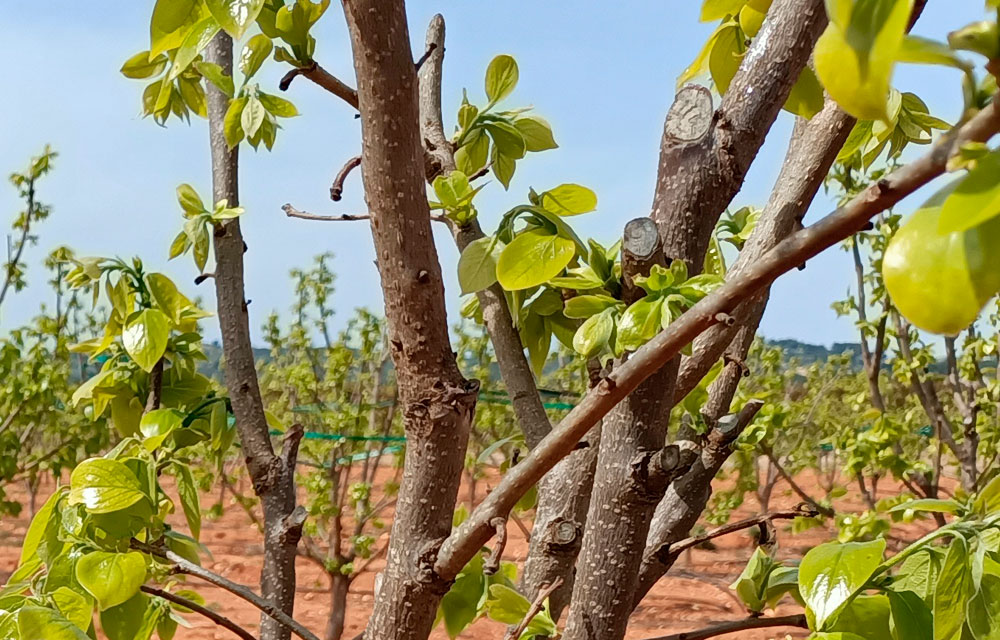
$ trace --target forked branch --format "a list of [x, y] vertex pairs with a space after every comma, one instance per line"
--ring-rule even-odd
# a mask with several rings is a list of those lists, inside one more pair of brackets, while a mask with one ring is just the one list
[[520, 497], [560, 460], [570, 453], [585, 433], [645, 379], [675, 356], [699, 334], [715, 324], [717, 313], [732, 313], [737, 305], [787, 272], [858, 231], [870, 218], [894, 205], [945, 172], [948, 159], [966, 142], [987, 142], [1000, 130], [1000, 105], [990, 104], [973, 118], [941, 139], [927, 154], [885, 177], [815, 224], [787, 237], [742, 274], [725, 283], [695, 305], [638, 351], [626, 362], [598, 384], [528, 456], [524, 461], [509, 471], [498, 486], [464, 523], [443, 544], [434, 569], [442, 577], [450, 580], [494, 533], [489, 521], [509, 512]]

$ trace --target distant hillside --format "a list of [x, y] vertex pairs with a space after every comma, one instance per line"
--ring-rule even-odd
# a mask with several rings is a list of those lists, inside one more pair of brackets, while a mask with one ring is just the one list
[[859, 343], [834, 343], [830, 348], [820, 345], [805, 343], [792, 339], [775, 340], [765, 339], [765, 342], [769, 345], [782, 348], [788, 358], [797, 358], [802, 364], [807, 365], [819, 361], [824, 361], [832, 355], [840, 355], [848, 351], [852, 354], [855, 363], [860, 363], [861, 348]]

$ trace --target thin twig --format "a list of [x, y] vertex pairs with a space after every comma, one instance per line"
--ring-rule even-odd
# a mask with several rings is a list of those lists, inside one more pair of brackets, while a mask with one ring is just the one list
[[544, 607], [545, 600], [562, 585], [564, 581], [561, 576], [555, 578], [550, 584], [544, 585], [540, 588], [535, 598], [524, 617], [518, 625], [508, 630], [504, 637], [504, 640], [511, 640], [515, 638], [519, 638], [535, 616], [539, 614]]
[[791, 615], [771, 618], [757, 617], [751, 617], [741, 620], [724, 622], [698, 630], [650, 638], [646, 640], [703, 640], [720, 635], [744, 630], [777, 627], [792, 627], [809, 628], [804, 614]]
[[133, 539], [130, 543], [130, 548], [165, 559], [174, 564], [174, 571], [198, 577], [237, 596], [253, 605], [270, 617], [290, 630], [304, 640], [319, 640], [319, 638], [268, 600], [255, 593], [247, 587], [231, 581], [226, 578], [189, 561], [163, 546], [149, 544]]
[[290, 204], [285, 204], [282, 209], [288, 217], [319, 221], [355, 221], [368, 220], [372, 217], [368, 214], [351, 214], [329, 215], [320, 215], [298, 210]]
[[765, 447], [764, 452], [767, 457], [779, 474], [789, 485], [792, 490], [805, 502], [814, 508], [821, 514], [827, 517], [832, 517], [836, 514], [833, 509], [820, 504], [808, 494], [797, 484], [792, 476], [785, 470], [769, 447]]
[[185, 598], [158, 588], [145, 585], [141, 585], [140, 590], [150, 595], [158, 597], [190, 610], [207, 618], [217, 625], [227, 629], [244, 640], [257, 640], [253, 635], [228, 618], [197, 603]]
[[344, 83], [324, 69], [317, 62], [312, 61], [308, 66], [294, 68], [286, 74], [279, 83], [279, 90], [286, 91], [295, 77], [301, 75], [340, 98], [356, 109], [359, 105], [357, 91]]
[[334, 201], [340, 201], [342, 197], [344, 182], [352, 170], [360, 166], [362, 160], [360, 155], [353, 157], [347, 161], [336, 175], [330, 188], [330, 198]]
[[788, 520], [800, 517], [815, 517], [820, 512], [810, 505], [804, 503], [792, 509], [763, 514], [724, 525], [700, 535], [687, 538], [666, 546], [666, 551], [672, 556], [677, 556], [684, 551], [716, 538], [776, 520]]

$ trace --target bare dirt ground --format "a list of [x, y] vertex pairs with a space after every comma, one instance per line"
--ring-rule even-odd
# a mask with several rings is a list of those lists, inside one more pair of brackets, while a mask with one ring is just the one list
[[[669, 575], [660, 581], [632, 615], [627, 639], [638, 640], [698, 628], [724, 620], [742, 619], [746, 614], [728, 585], [738, 576], [753, 549], [753, 540], [745, 530], [716, 540], [716, 550], [694, 549], [681, 559]], [[260, 534], [240, 507], [230, 503], [221, 519], [204, 522], [201, 539], [214, 555], [204, 563], [208, 568], [242, 584], [256, 585], [259, 577], [262, 550]], [[313, 564], [302, 558], [298, 564], [298, 596], [295, 618], [322, 636], [330, 606], [325, 575]], [[379, 559], [352, 584], [348, 598], [348, 613], [344, 639], [350, 640], [362, 630], [372, 608], [374, 576], [385, 564]], [[195, 586], [211, 606], [254, 633], [260, 622], [256, 609], [227, 592], [205, 583]], [[28, 523], [26, 514], [16, 518], [7, 518], [0, 522], [0, 582], [16, 567], [20, 543]], [[792, 536], [787, 520], [777, 523], [780, 557], [795, 558], [834, 535], [831, 529], [817, 528]], [[228, 640], [233, 635], [198, 616], [189, 614], [191, 629], [178, 628], [177, 640]], [[802, 630], [776, 628], [718, 636], [730, 640], [758, 640], [806, 637]], [[504, 626], [482, 618], [459, 637], [473, 640], [502, 639]], [[527, 541], [519, 528], [511, 526], [504, 559], [520, 564], [526, 555]], [[901, 546], [903, 541], [913, 541], [932, 526], [924, 522], [894, 528], [890, 548]], [[792, 508], [801, 501], [784, 485], [777, 486], [770, 509]], [[863, 511], [859, 497], [849, 494], [835, 504], [840, 511]], [[733, 516], [733, 520], [759, 514], [758, 504], [751, 497]], [[804, 474], [796, 480], [812, 495], [822, 495], [812, 474]], [[202, 497], [205, 510], [218, 500], [215, 491]], [[799, 612], [794, 603], [780, 606], [778, 614]], [[439, 627], [432, 636], [435, 640], [447, 640], [447, 635]], [[384, 532], [374, 548], [384, 545], [388, 534]], [[478, 494], [481, 498], [490, 481], [480, 484]], [[47, 495], [53, 488], [51, 484], [40, 491]], [[8, 493], [24, 496], [13, 486]], [[896, 491], [896, 487], [885, 486], [884, 491]], [[467, 487], [459, 495], [467, 499]]]

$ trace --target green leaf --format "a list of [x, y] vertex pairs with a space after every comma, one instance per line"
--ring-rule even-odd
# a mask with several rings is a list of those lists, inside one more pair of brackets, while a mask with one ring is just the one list
[[897, 59], [901, 62], [920, 64], [930, 64], [954, 67], [960, 69], [969, 67], [948, 45], [923, 37], [912, 35], [906, 35], [900, 48]]
[[88, 636], [72, 622], [55, 610], [39, 606], [27, 605], [16, 612], [19, 637], [23, 640], [89, 640]]
[[168, 59], [166, 55], [162, 54], [151, 56], [149, 51], [144, 51], [134, 55], [124, 63], [120, 70], [123, 75], [129, 78], [136, 79], [144, 79], [159, 75], [167, 65]]
[[571, 240], [539, 229], [520, 233], [513, 241], [502, 250], [497, 262], [497, 278], [501, 285], [508, 291], [527, 289], [544, 283], [557, 275], [570, 263], [576, 252], [576, 244]]
[[474, 293], [492, 286], [497, 280], [497, 260], [504, 247], [504, 245], [489, 235], [469, 243], [462, 252], [458, 264], [458, 278], [462, 293]]
[[127, 322], [122, 332], [122, 340], [125, 350], [139, 366], [147, 372], [151, 371], [156, 364], [164, 354], [167, 346], [170, 330], [170, 320], [163, 312], [156, 309], [145, 309]]
[[152, 600], [143, 593], [137, 593], [126, 601], [101, 613], [101, 626], [109, 640], [149, 640], [164, 610], [157, 607], [150, 606]]
[[884, 594], [876, 595], [858, 595], [847, 604], [839, 614], [830, 628], [831, 631], [856, 634], [869, 640], [892, 640], [890, 628], [891, 612], [889, 600]]
[[817, 75], [830, 95], [847, 112], [861, 120], [889, 120], [888, 103], [891, 78], [895, 61], [901, 48], [912, 7], [912, 0], [839, 0], [827, 28], [818, 41], [814, 51], [814, 57]]
[[141, 553], [137, 552], [118, 553], [102, 551], [95, 551], [82, 556], [77, 563], [76, 576], [79, 582], [97, 601], [100, 610], [103, 611], [126, 602], [138, 593], [141, 585], [145, 582], [147, 572], [145, 559]]
[[966, 617], [966, 606], [973, 593], [972, 575], [969, 568], [968, 545], [962, 535], [957, 535], [953, 539], [948, 549], [934, 593], [933, 601], [934, 621], [934, 640], [959, 640]]
[[498, 121], [485, 123], [484, 128], [492, 138], [495, 147], [500, 154], [511, 159], [515, 160], [523, 158], [526, 152], [526, 142], [518, 129], [514, 126], [506, 122]]
[[253, 137], [257, 132], [265, 118], [266, 110], [260, 100], [255, 96], [250, 96], [247, 101], [241, 113], [241, 126], [243, 131], [248, 138]]
[[241, 97], [231, 100], [224, 118], [224, 133], [227, 144], [230, 148], [236, 147], [239, 143], [246, 136], [241, 124], [243, 111], [247, 104], [248, 99], [245, 95]]
[[472, 623], [479, 615], [479, 602], [486, 587], [486, 580], [482, 570], [483, 558], [478, 553], [464, 568], [440, 603], [439, 616], [443, 619], [446, 631], [450, 638], [454, 639]]
[[744, 53], [744, 44], [742, 30], [734, 23], [724, 23], [719, 29], [714, 37], [712, 49], [708, 59], [708, 66], [717, 90], [721, 95], [725, 94], [742, 61]]
[[581, 295], [573, 297], [566, 301], [564, 311], [565, 317], [576, 319], [585, 319], [602, 312], [607, 309], [616, 307], [622, 303], [616, 299], [606, 295]]
[[908, 501], [904, 503], [897, 505], [889, 510], [890, 513], [900, 512], [909, 510], [918, 511], [933, 512], [955, 514], [961, 506], [955, 500], [933, 499], [918, 499]]
[[575, 184], [568, 183], [560, 185], [541, 194], [541, 206], [546, 210], [561, 216], [572, 216], [587, 213], [595, 210], [597, 206], [597, 196], [591, 189]]
[[506, 156], [499, 152], [498, 148], [494, 145], [491, 150], [491, 166], [492, 172], [505, 189], [508, 189], [516, 168], [516, 159]]
[[146, 275], [146, 282], [153, 299], [160, 310], [164, 312], [175, 325], [179, 325], [182, 321], [183, 312], [193, 307], [193, 303], [180, 293], [173, 281], [163, 274], [159, 273], [151, 273]]
[[891, 623], [895, 640], [933, 640], [933, 614], [920, 595], [912, 591], [887, 591], [892, 618]]
[[185, 183], [177, 186], [177, 196], [179, 204], [184, 212], [191, 215], [196, 215], [206, 210], [204, 204], [200, 197], [191, 185]]
[[201, 53], [219, 30], [219, 25], [213, 17], [207, 17], [196, 24], [184, 39], [173, 60], [173, 64], [165, 78], [165, 82], [171, 82], [190, 66]]
[[824, 107], [824, 97], [823, 88], [813, 70], [807, 66], [800, 73], [799, 77], [793, 86], [783, 108], [789, 112], [807, 119], [810, 119]]
[[241, 39], [248, 28], [253, 24], [264, 5], [266, 0], [206, 0], [206, 5], [219, 25], [224, 29], [236, 40]]
[[871, 542], [827, 543], [813, 548], [803, 557], [799, 570], [799, 582], [800, 592], [807, 605], [815, 615], [815, 628], [822, 630], [826, 622], [834, 617], [850, 599], [864, 586], [881, 562], [886, 543], [884, 539], [877, 539]]
[[520, 336], [522, 343], [527, 349], [532, 369], [536, 376], [541, 376], [550, 350], [552, 331], [544, 317], [536, 313], [529, 312], [524, 319], [520, 328]]
[[508, 55], [497, 55], [490, 63], [486, 71], [485, 84], [485, 91], [491, 105], [508, 96], [514, 90], [519, 78], [518, 66], [514, 58]]
[[198, 489], [189, 466], [177, 463], [175, 467], [177, 471], [177, 486], [182, 508], [184, 512], [192, 537], [196, 539], [200, 538], [201, 512]]
[[259, 100], [266, 110], [276, 117], [288, 118], [298, 116], [299, 112], [293, 103], [281, 97], [261, 92], [258, 95]]
[[525, 115], [514, 120], [514, 125], [521, 134], [524, 140], [527, 151], [536, 152], [558, 148], [558, 146], [553, 137], [552, 131], [548, 122], [539, 116], [531, 115]]
[[51, 596], [57, 607], [64, 617], [69, 620], [81, 630], [86, 632], [92, 623], [93, 609], [93, 603], [89, 598], [63, 585], [54, 591]]
[[60, 523], [60, 515], [56, 508], [60, 501], [65, 495], [63, 491], [55, 491], [33, 517], [22, 542], [19, 566], [23, 566], [29, 563], [33, 558], [37, 557], [47, 564], [59, 554], [64, 544], [58, 538]]
[[930, 605], [933, 601], [933, 596], [943, 563], [943, 554], [936, 549], [928, 547], [920, 550], [905, 559], [902, 563], [893, 583], [893, 588], [899, 591], [912, 591], [916, 593]]
[[661, 322], [661, 313], [664, 300], [660, 297], [646, 296], [629, 306], [622, 315], [618, 325], [617, 339], [619, 348], [623, 350], [636, 350], [652, 338], [660, 330]]
[[736, 592], [749, 611], [759, 613], [763, 611], [765, 605], [764, 594], [768, 576], [774, 565], [773, 560], [761, 547], [757, 547], [748, 562], [741, 574], [731, 586]]
[[273, 49], [273, 45], [271, 39], [263, 34], [258, 34], [248, 40], [244, 46], [241, 53], [239, 61], [239, 67], [244, 76], [244, 83], [254, 76], [261, 66], [271, 53]]
[[135, 434], [138, 430], [139, 422], [144, 410], [144, 405], [134, 396], [130, 392], [117, 394], [110, 400], [112, 422], [114, 427], [122, 437], [127, 437]]
[[703, 22], [710, 22], [724, 18], [728, 15], [737, 15], [748, 0], [704, 0], [701, 10], [700, 19]]
[[530, 606], [530, 602], [522, 595], [512, 588], [501, 584], [490, 585], [488, 599], [486, 605], [487, 614], [493, 620], [507, 624], [517, 624], [523, 619]]
[[68, 500], [71, 505], [83, 504], [90, 513], [109, 513], [128, 508], [146, 497], [141, 484], [132, 471], [121, 462], [99, 458], [93, 458], [80, 463], [73, 471], [70, 479], [71, 489]]
[[184, 417], [183, 413], [175, 409], [164, 408], [146, 412], [141, 418], [139, 429], [145, 439], [144, 444], [147, 450], [152, 451], [159, 447], [163, 442], [175, 429], [179, 429], [183, 425]]
[[1000, 509], [1000, 475], [993, 478], [990, 482], [977, 493], [974, 499], [972, 508], [975, 512], [985, 516], [990, 514]]
[[473, 175], [484, 167], [489, 160], [490, 144], [490, 139], [487, 135], [483, 134], [481, 129], [476, 129], [475, 134], [470, 136], [465, 142], [455, 153], [456, 168], [467, 175]]
[[991, 219], [1000, 214], [1000, 151], [994, 151], [976, 161], [976, 165], [944, 201], [938, 227], [939, 233], [946, 234], [971, 229]]
[[207, 11], [199, 0], [157, 0], [154, 7], [150, 25], [151, 56], [156, 56], [162, 52], [176, 48], [181, 45], [189, 28], [207, 15]]
[[232, 76], [224, 72], [218, 64], [204, 61], [200, 61], [193, 64], [199, 73], [227, 96], [232, 99], [236, 93]]
[[[989, 574], [984, 574], [979, 590], [969, 602], [967, 610], [968, 620], [968, 626], [976, 640], [1000, 640], [1000, 576]], [[919, 640], [925, 640], [919, 636], [913, 636]]]
[[612, 307], [588, 318], [577, 330], [573, 339], [573, 347], [583, 358], [590, 358], [600, 354], [602, 350], [609, 345], [614, 334], [616, 309]]

